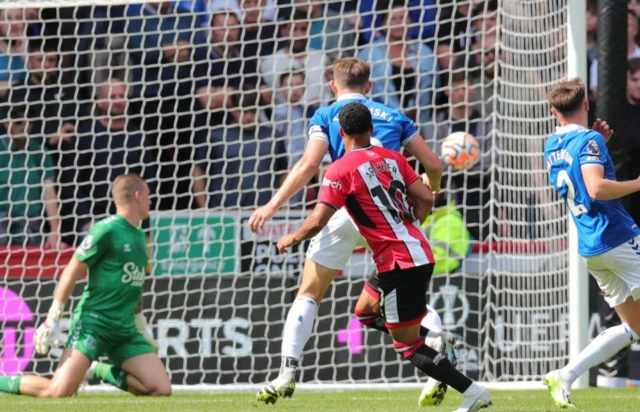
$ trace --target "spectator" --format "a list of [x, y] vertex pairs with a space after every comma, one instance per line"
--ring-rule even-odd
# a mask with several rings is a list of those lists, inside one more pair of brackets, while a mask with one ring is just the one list
[[25, 62], [22, 56], [26, 53], [25, 26], [23, 9], [0, 9], [0, 98], [4, 96], [10, 86], [22, 80], [26, 77]]
[[[628, 59], [636, 58], [640, 57], [640, 48], [636, 43], [636, 38], [638, 35], [638, 18], [630, 8], [627, 14], [628, 19], [627, 36], [627, 54]], [[592, 63], [590, 69], [590, 89], [594, 101], [597, 97], [598, 85], [598, 61], [596, 58]]]
[[483, 34], [481, 41], [476, 42], [472, 47], [474, 51], [472, 58], [475, 59], [476, 67], [472, 72], [472, 84], [473, 96], [471, 101], [474, 106], [474, 110], [478, 111], [485, 119], [491, 115], [494, 110], [494, 106], [498, 102], [493, 97], [496, 84], [495, 80], [497, 67], [496, 60], [496, 32]]
[[456, 56], [464, 55], [462, 52], [470, 49], [471, 45], [475, 40], [471, 19], [473, 10], [472, 7], [472, 0], [454, 2], [454, 11], [449, 18], [441, 18], [439, 22], [439, 26], [437, 34], [437, 46], [436, 50], [440, 69], [450, 71], [455, 65], [454, 60]]
[[315, 50], [319, 50], [327, 54], [337, 54], [341, 57], [349, 57], [354, 55], [356, 43], [356, 32], [348, 19], [344, 18], [343, 14], [330, 8], [328, 2], [320, 2], [316, 0], [295, 0], [295, 10], [299, 10], [305, 13], [311, 22], [309, 47]]
[[[213, 12], [223, 9], [232, 10], [240, 19], [244, 21], [245, 14], [247, 11], [244, 4], [241, 5], [245, 0], [211, 0], [209, 9]], [[262, 18], [268, 21], [274, 21], [276, 16], [276, 1], [272, 0], [257, 0], [261, 3], [260, 7]]]
[[[627, 99], [626, 114], [625, 118], [628, 123], [627, 127], [628, 133], [628, 140], [625, 145], [629, 151], [629, 159], [638, 159], [640, 155], [640, 136], [637, 134], [640, 129], [640, 58], [634, 58], [629, 60], [628, 64], [627, 87]], [[634, 193], [630, 195], [630, 204], [628, 209], [634, 220], [640, 224], [640, 193]], [[640, 175], [640, 162], [632, 161], [629, 164], [629, 170], [628, 175], [630, 179]]]
[[[305, 91], [305, 75], [303, 71], [290, 70], [281, 74], [279, 82], [282, 86], [279, 90], [280, 98], [281, 103], [277, 105], [274, 111], [274, 121], [277, 135], [286, 137], [286, 152], [289, 154], [288, 159], [288, 164], [293, 165], [301, 158], [306, 145], [307, 135], [307, 126], [308, 120], [312, 117], [316, 107], [305, 107], [302, 101]], [[290, 204], [296, 204], [300, 202], [304, 199], [304, 193], [302, 191], [290, 198]]]
[[[76, 135], [71, 149], [65, 155], [64, 162], [65, 166], [61, 178], [62, 198], [67, 201], [63, 205], [63, 215], [72, 218], [64, 220], [65, 232], [74, 232], [85, 233], [94, 222], [116, 212], [110, 195], [111, 185], [115, 178], [123, 174], [134, 173], [144, 177], [150, 187], [151, 193], [155, 195], [156, 177], [155, 159], [151, 149], [147, 147], [144, 136], [140, 130], [128, 120], [127, 112], [128, 106], [126, 85], [121, 81], [112, 77], [100, 86], [95, 104], [95, 114], [92, 118], [81, 121], [78, 125]], [[69, 239], [69, 243], [76, 243], [77, 239]]]
[[27, 104], [29, 113], [33, 116], [34, 120], [30, 134], [30, 140], [41, 143], [45, 142], [51, 148], [55, 148], [62, 144], [69, 144], [75, 129], [75, 120], [78, 116], [76, 102], [76, 89], [72, 84], [64, 85], [60, 83], [58, 42], [54, 37], [46, 40], [34, 38], [29, 40], [29, 52], [27, 60], [28, 76], [21, 82], [16, 84], [4, 97], [9, 104]]
[[328, 106], [332, 104], [336, 101], [336, 97], [333, 91], [330, 86], [330, 82], [334, 79], [333, 65], [337, 58], [335, 54], [328, 54], [325, 60], [324, 81], [322, 85], [322, 90], [321, 101], [320, 106], [324, 107]]
[[281, 182], [287, 169], [287, 153], [284, 141], [276, 136], [270, 127], [257, 125], [259, 96], [254, 91], [232, 94], [232, 98], [234, 109], [230, 112], [235, 123], [224, 129], [213, 129], [210, 139], [210, 144], [199, 148], [196, 154], [196, 164], [193, 169], [194, 182], [193, 187], [196, 204], [201, 208], [217, 209], [222, 208], [254, 208], [267, 203]]
[[192, 49], [205, 43], [204, 32], [193, 30], [200, 25], [192, 13], [171, 3], [165, 2], [150, 2], [137, 10], [133, 9], [128, 12], [130, 17], [127, 28], [129, 36], [128, 45], [132, 67], [134, 105], [133, 112], [141, 114], [141, 127], [152, 145], [160, 146], [160, 162], [162, 166], [159, 171], [161, 179], [159, 208], [164, 209], [186, 209], [192, 203], [188, 187], [178, 183], [181, 179], [190, 179], [190, 167], [188, 162], [192, 159], [193, 128], [195, 100], [193, 96], [193, 55], [198, 53]]
[[[196, 92], [197, 98], [202, 108], [213, 111], [218, 110], [218, 114], [222, 114], [221, 109], [231, 102], [227, 97], [230, 90], [257, 89], [261, 85], [256, 59], [246, 60], [241, 55], [239, 39], [240, 33], [240, 26], [238, 18], [232, 12], [225, 10], [218, 10], [211, 16], [211, 29], [209, 43], [209, 47], [199, 49], [196, 58], [197, 63], [194, 73], [196, 80]], [[220, 116], [215, 116], [212, 125], [216, 126], [222, 123]]]
[[[493, 137], [492, 119], [485, 120], [477, 110], [472, 107], [471, 100], [472, 94], [471, 81], [464, 72], [454, 72], [451, 77], [451, 85], [445, 92], [449, 99], [449, 109], [439, 112], [435, 121], [424, 126], [421, 135], [429, 138], [433, 136], [431, 141], [435, 146], [435, 152], [440, 153], [441, 141], [450, 134], [456, 132], [466, 132], [475, 137], [480, 147], [480, 160], [472, 169], [465, 171], [452, 171], [449, 175], [449, 183], [447, 188], [453, 197], [457, 205], [463, 207], [463, 212], [468, 230], [476, 240], [485, 240], [490, 233], [495, 233], [495, 228], [489, 224], [497, 222], [491, 217], [497, 215], [492, 211], [493, 207], [490, 191]], [[445, 172], [449, 166], [443, 165]]]
[[319, 104], [322, 86], [318, 79], [322, 78], [324, 70], [324, 54], [318, 50], [309, 50], [309, 24], [305, 13], [298, 10], [293, 12], [290, 20], [281, 26], [281, 34], [286, 44], [274, 54], [263, 59], [260, 67], [260, 71], [266, 84], [273, 89], [279, 88], [278, 79], [279, 74], [291, 69], [304, 70], [306, 74], [306, 94], [303, 100], [306, 105]]
[[436, 71], [436, 59], [431, 48], [423, 42], [408, 42], [406, 38], [406, 29], [412, 22], [403, 2], [394, 2], [385, 17], [387, 37], [364, 47], [358, 54], [359, 58], [370, 63], [373, 83], [371, 92], [372, 98], [392, 107], [403, 111], [407, 116], [424, 124], [431, 118], [431, 112], [432, 98], [436, 81], [434, 75]]
[[242, 24], [240, 38], [241, 40], [242, 54], [246, 59], [272, 55], [276, 49], [278, 35], [277, 24], [264, 16], [267, 0], [242, 0]]
[[43, 244], [45, 225], [43, 217], [43, 207], [45, 211], [50, 232], [46, 237], [46, 245], [53, 247], [64, 246], [59, 241], [59, 225], [57, 196], [54, 183], [54, 170], [53, 163], [45, 148], [30, 139], [30, 130], [32, 126], [27, 117], [26, 106], [14, 105], [9, 110], [7, 118], [3, 122], [7, 134], [0, 138], [0, 185], [0, 246], [34, 246]]
[[[437, 6], [435, 0], [409, 0], [406, 4], [412, 22], [418, 24], [412, 24], [409, 28], [408, 38], [415, 40], [422, 39], [420, 40], [429, 41], [433, 40], [436, 29]], [[359, 3], [359, 11], [361, 22], [361, 29], [360, 34], [364, 44], [368, 44], [376, 39], [385, 37], [383, 26], [385, 25], [385, 16], [389, 7], [393, 0], [361, 0]]]

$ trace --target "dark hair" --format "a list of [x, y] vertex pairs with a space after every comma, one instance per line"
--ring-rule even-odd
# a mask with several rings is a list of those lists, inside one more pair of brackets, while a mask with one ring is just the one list
[[306, 80], [306, 76], [304, 70], [300, 69], [291, 69], [285, 71], [280, 74], [279, 78], [279, 82], [280, 86], [282, 86], [284, 82], [285, 78], [292, 77], [297, 75], [301, 75]]
[[19, 120], [24, 119], [27, 117], [27, 113], [28, 111], [26, 106], [22, 104], [17, 104], [19, 105], [10, 105], [8, 112], [8, 118], [14, 120]]
[[42, 38], [38, 37], [31, 37], [28, 41], [28, 51], [31, 53], [37, 53], [41, 52], [48, 53], [59, 53], [59, 39], [55, 37]]
[[260, 94], [256, 91], [255, 86], [246, 86], [239, 90], [235, 91], [231, 96], [233, 107], [236, 109], [245, 110], [257, 110], [260, 103]]
[[[224, 27], [219, 27], [215, 26], [215, 21], [216, 17], [221, 16], [223, 16], [227, 18], [231, 16], [235, 17], [239, 22], [240, 20], [236, 13], [229, 9], [219, 9], [215, 11], [210, 15], [210, 28], [214, 29], [219, 28], [226, 28], [226, 26]], [[225, 25], [227, 25], [227, 22], [225, 22]]]
[[346, 135], [362, 135], [370, 132], [372, 128], [372, 117], [369, 108], [363, 104], [358, 102], [353, 102], [346, 105], [340, 110], [339, 117], [340, 126]]
[[583, 82], [578, 78], [574, 78], [567, 81], [563, 81], [556, 85], [552, 89], [548, 94], [548, 99], [551, 105], [561, 114], [565, 116], [575, 113], [582, 105], [586, 97], [585, 86]]
[[628, 60], [628, 65], [627, 69], [630, 74], [632, 75], [639, 71], [640, 71], [640, 58], [634, 58]]

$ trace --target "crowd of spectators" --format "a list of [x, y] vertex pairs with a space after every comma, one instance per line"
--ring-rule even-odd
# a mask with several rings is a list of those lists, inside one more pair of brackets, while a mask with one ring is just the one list
[[[0, 139], [0, 197], [0, 244], [76, 243], [93, 222], [114, 211], [108, 192], [117, 174], [138, 172], [150, 181], [156, 210], [255, 208], [266, 203], [305, 148], [307, 123], [317, 108], [336, 101], [328, 82], [333, 78], [331, 65], [337, 58], [355, 56], [371, 63], [373, 84], [371, 97], [398, 109], [417, 122], [422, 135], [434, 149], [447, 134], [460, 130], [473, 134], [481, 144], [481, 161], [473, 170], [449, 175], [446, 188], [467, 215], [469, 229], [476, 239], [484, 240], [497, 229], [486, 223], [499, 213], [489, 206], [492, 131], [499, 129], [493, 96], [499, 53], [496, 0], [369, 0], [357, 1], [289, 0], [184, 0], [143, 4], [46, 9], [0, 9], [0, 115], [3, 135]], [[309, 207], [317, 193], [316, 180], [290, 201], [290, 208]], [[630, 24], [630, 36], [637, 36], [637, 24]]]

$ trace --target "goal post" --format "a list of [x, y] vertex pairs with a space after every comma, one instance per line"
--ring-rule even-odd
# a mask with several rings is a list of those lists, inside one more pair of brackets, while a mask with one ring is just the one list
[[[149, 240], [150, 263], [144, 291], [144, 308], [173, 384], [184, 389], [251, 389], [278, 375], [283, 324], [300, 282], [306, 244], [283, 256], [274, 247], [279, 237], [296, 229], [311, 210], [319, 187], [317, 178], [256, 235], [247, 228], [249, 214], [266, 201], [301, 154], [312, 105], [328, 105], [335, 99], [328, 86], [334, 59], [357, 46], [357, 55], [372, 64], [372, 97], [415, 117], [420, 133], [436, 151], [445, 135], [461, 131], [472, 133], [481, 144], [481, 165], [468, 171], [445, 170], [446, 182], [438, 212], [459, 211], [474, 239], [458, 268], [434, 276], [427, 300], [441, 316], [445, 328], [460, 336], [457, 348], [461, 371], [491, 387], [539, 387], [543, 374], [562, 365], [586, 344], [586, 273], [580, 262], [564, 204], [549, 185], [543, 158], [543, 143], [556, 125], [546, 100], [546, 92], [558, 80], [585, 75], [584, 0], [504, 0], [435, 2], [427, 7], [410, 6], [408, 30], [378, 29], [379, 40], [371, 45], [360, 27], [382, 19], [389, 13], [347, 9], [347, 1], [320, 18], [311, 6], [305, 20], [291, 22], [281, 1], [262, 0], [259, 16], [280, 15], [280, 22], [246, 23], [251, 11], [235, 10], [232, 0], [218, 0], [240, 16], [211, 21], [212, 10], [196, 10], [192, 1], [166, 2], [171, 17], [159, 19], [152, 3], [121, 0], [0, 0], [0, 33], [16, 22], [24, 23], [24, 38], [40, 49], [18, 49], [19, 41], [10, 42], [12, 57], [25, 67], [0, 67], [0, 91], [15, 100], [22, 95], [46, 148], [37, 147], [28, 164], [16, 152], [8, 151], [13, 167], [0, 164], [0, 176], [18, 177], [45, 168], [32, 162], [48, 153], [56, 183], [61, 235], [71, 243], [81, 241], [87, 224], [113, 210], [109, 190], [116, 173], [138, 172], [150, 181], [156, 209], [144, 227]], [[358, 249], [325, 296], [299, 370], [300, 388], [419, 387], [425, 378], [395, 354], [388, 336], [362, 326], [352, 312], [365, 280], [374, 268], [370, 252]], [[34, 355], [33, 332], [48, 311], [57, 279], [72, 253], [14, 241], [10, 247], [0, 247], [0, 354], [0, 374], [25, 373], [52, 374], [61, 351], [56, 349], [45, 357]], [[28, 76], [39, 70], [29, 56], [55, 53], [60, 64], [49, 68], [44, 90]], [[389, 47], [404, 43], [404, 66], [391, 63]], [[65, 312], [66, 326], [83, 284], [82, 280]], [[0, 116], [19, 101], [0, 98]], [[67, 122], [72, 125], [56, 144], [49, 143]], [[41, 38], [58, 40], [58, 50], [51, 51]], [[113, 75], [123, 80], [103, 89], [103, 81]], [[325, 7], [325, 0], [289, 3]], [[0, 198], [0, 227], [7, 221]], [[50, 198], [41, 206], [44, 214], [53, 202]], [[14, 200], [8, 213], [22, 210]], [[393, 2], [373, 0], [373, 7]], [[40, 225], [45, 240], [48, 225]]]
[[[570, 289], [569, 300], [569, 357], [575, 359], [588, 343], [589, 303], [589, 275], [585, 264], [578, 252], [578, 236], [577, 229], [571, 215], [567, 213], [569, 229], [569, 285]], [[587, 79], [586, 10], [584, 2], [579, 0], [569, 0], [568, 7], [567, 67], [567, 78], [579, 77], [586, 85]], [[589, 374], [584, 374], [575, 381], [573, 386], [578, 389], [587, 388], [589, 384]]]

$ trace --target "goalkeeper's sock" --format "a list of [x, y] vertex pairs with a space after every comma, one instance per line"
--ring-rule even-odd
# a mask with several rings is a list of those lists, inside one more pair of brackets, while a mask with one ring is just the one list
[[17, 395], [21, 394], [20, 389], [20, 382], [23, 375], [14, 375], [12, 376], [0, 376], [0, 392], [3, 392], [13, 394], [17, 394]]
[[[389, 334], [389, 330], [385, 325], [384, 319], [380, 313], [373, 313], [363, 312], [356, 309], [355, 314], [358, 320], [364, 325], [372, 328], [387, 334]], [[424, 338], [428, 335], [429, 329], [421, 325], [419, 334]]]
[[596, 366], [604, 362], [626, 347], [638, 340], [639, 336], [625, 323], [608, 329], [601, 333], [580, 353], [576, 359], [571, 360], [569, 364], [560, 370], [560, 377], [571, 384], [580, 376], [592, 367]]
[[473, 381], [457, 370], [449, 361], [446, 356], [425, 345], [424, 340], [420, 337], [414, 341], [409, 343], [402, 343], [394, 342], [394, 349], [417, 368], [427, 375], [456, 389], [458, 392], [463, 393], [470, 387]]
[[100, 362], [95, 365], [94, 376], [96, 379], [100, 379], [124, 391], [128, 391], [127, 378], [128, 374], [115, 366]]
[[314, 322], [317, 308], [316, 302], [310, 298], [302, 296], [298, 296], [294, 301], [288, 313], [284, 328], [282, 345], [281, 346], [282, 364], [280, 372], [280, 376], [284, 376], [290, 378], [295, 379], [295, 373], [303, 350], [312, 332]]

